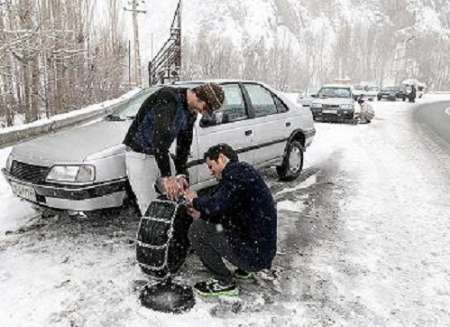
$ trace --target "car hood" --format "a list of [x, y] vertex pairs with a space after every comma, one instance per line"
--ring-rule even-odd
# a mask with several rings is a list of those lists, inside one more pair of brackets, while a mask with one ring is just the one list
[[45, 166], [50, 166], [56, 163], [78, 163], [83, 161], [87, 156], [95, 154], [122, 143], [131, 121], [101, 121], [92, 124], [74, 128], [46, 135], [24, 143], [14, 146], [11, 153], [13, 159], [36, 165]]
[[313, 103], [318, 103], [324, 105], [322, 104], [329, 105], [334, 105], [353, 104], [354, 102], [354, 100], [350, 98], [327, 98], [325, 99], [317, 99], [313, 100]]

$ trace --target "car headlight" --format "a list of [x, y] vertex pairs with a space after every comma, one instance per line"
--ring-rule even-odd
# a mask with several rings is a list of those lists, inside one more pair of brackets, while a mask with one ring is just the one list
[[5, 165], [6, 171], [8, 171], [9, 172], [11, 168], [12, 164], [12, 160], [13, 162], [12, 158], [11, 153], [7, 158]]
[[311, 106], [313, 108], [322, 108], [322, 104], [320, 103], [312, 103]]
[[340, 107], [341, 109], [346, 110], [351, 110], [353, 109], [353, 105], [351, 104], [342, 104]]
[[57, 182], [64, 182], [81, 183], [90, 182], [94, 181], [95, 177], [95, 167], [92, 165], [54, 165], [51, 169], [46, 178], [46, 181]]

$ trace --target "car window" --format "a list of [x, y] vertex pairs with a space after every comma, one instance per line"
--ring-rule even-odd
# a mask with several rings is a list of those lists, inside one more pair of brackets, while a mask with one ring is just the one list
[[349, 98], [351, 97], [351, 93], [349, 88], [326, 87], [325, 87], [319, 91], [318, 96], [321, 98]]
[[200, 122], [200, 126], [205, 127], [221, 124], [234, 122], [248, 118], [248, 116], [245, 104], [240, 86], [237, 84], [225, 84], [221, 85], [224, 91], [225, 96], [224, 103], [220, 109], [215, 112], [213, 116], [203, 116]]
[[227, 116], [228, 122], [231, 122], [248, 118], [247, 112], [240, 87], [236, 84], [226, 84], [222, 85], [225, 95], [224, 104], [220, 110]]
[[253, 107], [255, 111], [255, 117], [260, 117], [277, 113], [277, 108], [271, 93], [260, 85], [252, 84], [245, 84], [245, 89], [246, 89]]
[[274, 95], [273, 97], [276, 105], [277, 111], [280, 113], [287, 112], [288, 110], [287, 106], [276, 96]]

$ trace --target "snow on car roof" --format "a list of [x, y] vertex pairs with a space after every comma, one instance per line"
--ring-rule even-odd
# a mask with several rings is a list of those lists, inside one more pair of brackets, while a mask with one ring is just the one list
[[323, 88], [325, 87], [330, 88], [347, 88], [349, 89], [354, 88], [350, 85], [340, 84], [326, 84], [321, 87]]
[[259, 81], [253, 80], [252, 80], [232, 79], [207, 79], [203, 80], [194, 80], [178, 81], [173, 84], [178, 85], [182, 84], [184, 85], [189, 84], [193, 84], [206, 83], [211, 82], [219, 84], [226, 83], [234, 82], [234, 83], [238, 82], [239, 83], [253, 83], [264, 84]]

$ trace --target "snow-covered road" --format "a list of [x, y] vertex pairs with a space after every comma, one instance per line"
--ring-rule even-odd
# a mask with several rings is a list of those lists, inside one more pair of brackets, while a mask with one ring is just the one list
[[[437, 141], [412, 118], [413, 106], [407, 103], [375, 102], [376, 116], [371, 124], [360, 125], [316, 123], [317, 134], [312, 146], [306, 153], [305, 170], [299, 180], [285, 184], [277, 181], [273, 170], [265, 170], [264, 174], [278, 203], [279, 217], [279, 252], [274, 263], [275, 281], [260, 275], [255, 283], [241, 284], [242, 296], [236, 300], [207, 302], [197, 298], [197, 305], [187, 314], [176, 316], [153, 312], [140, 306], [137, 299], [138, 290], [145, 278], [135, 263], [134, 239], [139, 219], [124, 209], [119, 219], [85, 220], [64, 215], [43, 219], [37, 218], [33, 209], [25, 203], [14, 199], [4, 181], [0, 181], [0, 320], [2, 326], [323, 326], [444, 326], [450, 324], [450, 153], [444, 143]], [[196, 257], [191, 256], [176, 279], [191, 284], [208, 276]], [[0, 152], [0, 157], [5, 157], [7, 149]]]

